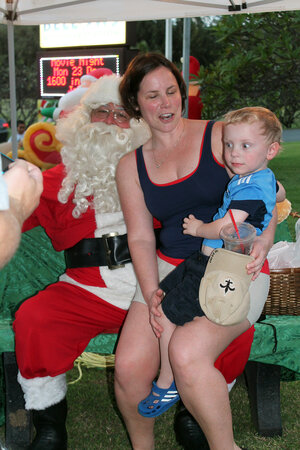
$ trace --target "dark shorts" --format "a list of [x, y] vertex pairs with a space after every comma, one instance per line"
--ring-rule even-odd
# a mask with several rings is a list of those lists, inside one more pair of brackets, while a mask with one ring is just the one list
[[205, 315], [200, 306], [199, 301], [199, 288], [201, 280], [204, 274], [209, 257], [204, 255], [199, 251], [194, 253], [171, 272], [159, 283], [160, 287], [166, 294], [161, 304], [164, 313], [169, 320], [176, 325], [182, 325], [193, 320], [197, 316], [203, 316]]

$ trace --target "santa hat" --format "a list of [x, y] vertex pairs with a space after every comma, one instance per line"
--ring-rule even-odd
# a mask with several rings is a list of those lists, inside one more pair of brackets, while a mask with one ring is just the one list
[[86, 93], [82, 98], [80, 103], [91, 108], [91, 109], [95, 109], [98, 107], [109, 103], [120, 104], [122, 103], [120, 98], [119, 87], [121, 79], [118, 75], [113, 74], [111, 75], [105, 75], [91, 85]]
[[87, 75], [83, 75], [80, 79], [81, 87], [85, 87], [88, 88], [91, 84], [92, 83], [96, 81], [105, 75], [110, 75], [114, 73], [109, 69], [107, 68], [98, 68], [100, 69], [95, 69], [88, 74]]
[[110, 69], [106, 68], [98, 68], [100, 69], [95, 69], [88, 74], [84, 75], [80, 78], [80, 86], [73, 90], [67, 93], [59, 99], [58, 107], [54, 110], [53, 115], [53, 119], [56, 120], [61, 117], [66, 115], [70, 112], [77, 106], [80, 104], [80, 100], [87, 91], [91, 84], [95, 83], [99, 79], [103, 76], [114, 74]]

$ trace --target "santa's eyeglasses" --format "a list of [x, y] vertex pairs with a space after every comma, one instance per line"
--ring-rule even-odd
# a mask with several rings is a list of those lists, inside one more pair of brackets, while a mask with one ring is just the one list
[[119, 123], [124, 123], [130, 120], [129, 116], [124, 109], [116, 109], [118, 110], [109, 109], [104, 107], [100, 107], [92, 111], [93, 116], [98, 118], [100, 120], [105, 120], [112, 114], [114, 120]]

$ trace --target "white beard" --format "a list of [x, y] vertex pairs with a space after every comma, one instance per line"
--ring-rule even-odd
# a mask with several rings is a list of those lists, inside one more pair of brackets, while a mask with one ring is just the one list
[[[74, 191], [74, 201], [75, 206], [73, 210], [72, 215], [77, 218], [91, 206], [96, 210], [96, 213], [112, 213], [121, 210], [117, 190], [115, 179], [115, 170], [120, 158], [126, 153], [132, 149], [131, 142], [133, 132], [130, 128], [126, 130], [115, 125], [108, 125], [104, 122], [88, 123], [85, 124], [79, 123], [77, 129], [73, 122], [72, 126], [73, 130], [68, 129], [67, 138], [61, 139], [65, 144], [61, 152], [63, 162], [66, 168], [67, 174], [62, 183], [62, 186], [58, 194], [58, 198], [61, 203], [66, 203], [71, 193]], [[70, 127], [70, 123], [66, 124], [59, 124], [59, 131], [63, 132], [62, 126], [66, 127]]]

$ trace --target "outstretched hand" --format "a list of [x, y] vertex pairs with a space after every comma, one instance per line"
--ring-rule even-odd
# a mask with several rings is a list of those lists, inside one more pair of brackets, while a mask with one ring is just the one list
[[191, 213], [188, 217], [184, 218], [183, 223], [183, 234], [186, 234], [197, 237], [199, 235], [197, 231], [198, 230], [199, 232], [199, 228], [204, 222], [195, 218], [196, 217], [192, 214]]

